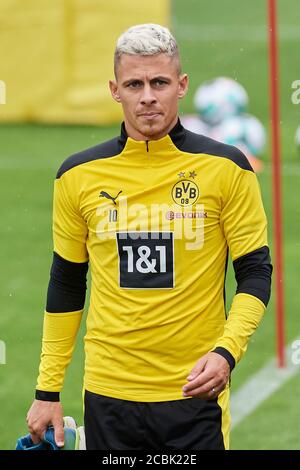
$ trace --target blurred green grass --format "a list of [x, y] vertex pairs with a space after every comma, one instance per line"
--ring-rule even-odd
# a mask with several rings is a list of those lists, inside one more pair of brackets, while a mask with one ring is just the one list
[[[68, 155], [107, 139], [119, 132], [119, 126], [101, 128], [89, 126], [44, 126], [28, 124], [26, 125], [0, 125], [0, 187], [1, 213], [0, 290], [2, 313], [0, 317], [0, 339], [5, 341], [7, 349], [7, 365], [0, 365], [0, 449], [8, 449], [14, 446], [17, 437], [26, 432], [25, 416], [33, 398], [39, 358], [44, 306], [52, 256], [51, 214], [53, 181], [58, 167]], [[181, 111], [191, 113], [193, 92], [201, 81], [220, 75], [233, 76], [245, 86], [250, 96], [250, 111], [261, 119], [268, 128], [268, 70], [266, 16], [265, 2], [258, 0], [240, 3], [235, 0], [224, 0], [220, 3], [203, 0], [174, 0], [173, 5], [173, 24], [181, 49], [184, 69], [191, 76], [189, 96], [182, 102]], [[300, 327], [297, 310], [299, 305], [298, 278], [300, 259], [298, 185], [300, 173], [300, 162], [293, 141], [294, 133], [299, 121], [299, 108], [291, 103], [291, 84], [298, 76], [298, 51], [300, 7], [296, 0], [279, 0], [279, 11], [281, 39], [281, 115], [284, 203], [284, 240], [287, 335], [288, 342], [300, 335]], [[300, 386], [300, 378], [296, 376], [236, 428], [232, 434], [232, 449], [297, 449], [297, 426], [298, 406], [295, 397]], [[251, 340], [247, 354], [233, 373], [232, 386], [233, 391], [275, 354], [274, 307], [274, 292], [270, 304], [260, 327]], [[83, 321], [74, 359], [68, 370], [64, 391], [62, 395], [66, 414], [72, 415], [82, 424], [81, 382], [83, 370], [82, 337], [85, 325]], [[265, 206], [269, 221], [270, 242], [272, 246], [272, 220], [271, 175], [268, 146], [264, 157], [266, 168], [260, 179]], [[234, 291], [233, 274], [230, 268], [228, 275], [228, 305]]]

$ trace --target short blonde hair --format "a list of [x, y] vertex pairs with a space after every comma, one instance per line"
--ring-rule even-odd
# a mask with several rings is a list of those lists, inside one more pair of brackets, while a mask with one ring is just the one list
[[142, 24], [131, 27], [127, 30], [118, 38], [114, 56], [114, 65], [115, 77], [118, 64], [122, 55], [124, 54], [135, 55], [143, 55], [145, 56], [163, 53], [177, 60], [178, 64], [178, 74], [180, 74], [181, 69], [178, 45], [174, 37], [169, 30], [169, 29], [160, 25], [150, 23], [148, 24]]

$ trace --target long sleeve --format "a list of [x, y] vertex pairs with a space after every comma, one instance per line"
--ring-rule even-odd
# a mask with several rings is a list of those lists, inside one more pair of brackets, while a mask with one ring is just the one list
[[267, 227], [266, 218], [261, 199], [260, 190], [255, 173], [243, 170], [239, 172], [236, 184], [232, 186], [229, 197], [224, 206], [221, 221], [233, 262], [237, 284], [237, 289], [228, 315], [223, 334], [217, 341], [213, 350], [224, 356], [228, 361], [232, 369], [246, 351], [249, 339], [256, 329], [265, 311], [270, 297], [272, 268], [267, 241]]
[[88, 268], [86, 245], [86, 238], [87, 230], [85, 222], [81, 217], [72, 200], [72, 190], [61, 177], [55, 183], [53, 213], [53, 227], [54, 253], [47, 296], [47, 303], [44, 316], [42, 348], [36, 394], [37, 399], [57, 401], [62, 388], [66, 369], [71, 360], [79, 327], [81, 320], [85, 301], [86, 287], [86, 276]]

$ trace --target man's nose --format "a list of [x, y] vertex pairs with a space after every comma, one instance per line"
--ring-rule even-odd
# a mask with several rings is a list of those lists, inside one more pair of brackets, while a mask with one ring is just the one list
[[150, 85], [145, 85], [142, 92], [140, 102], [141, 100], [141, 104], [146, 105], [150, 105], [155, 103], [156, 102], [156, 98], [154, 93]]

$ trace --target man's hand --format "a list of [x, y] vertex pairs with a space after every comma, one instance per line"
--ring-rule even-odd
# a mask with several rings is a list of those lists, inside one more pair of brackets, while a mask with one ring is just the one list
[[62, 407], [60, 402], [52, 402], [48, 401], [34, 400], [32, 405], [27, 414], [27, 423], [28, 427], [33, 443], [36, 444], [42, 440], [44, 436], [44, 434], [50, 424], [54, 427], [55, 441], [58, 447], [62, 447], [64, 444], [63, 417], [63, 412]]
[[187, 378], [189, 383], [183, 386], [183, 396], [187, 396], [196, 397], [204, 399], [212, 399], [219, 395], [222, 390], [224, 390], [229, 379], [230, 373], [230, 366], [226, 359], [217, 353], [209, 352], [199, 359]]

